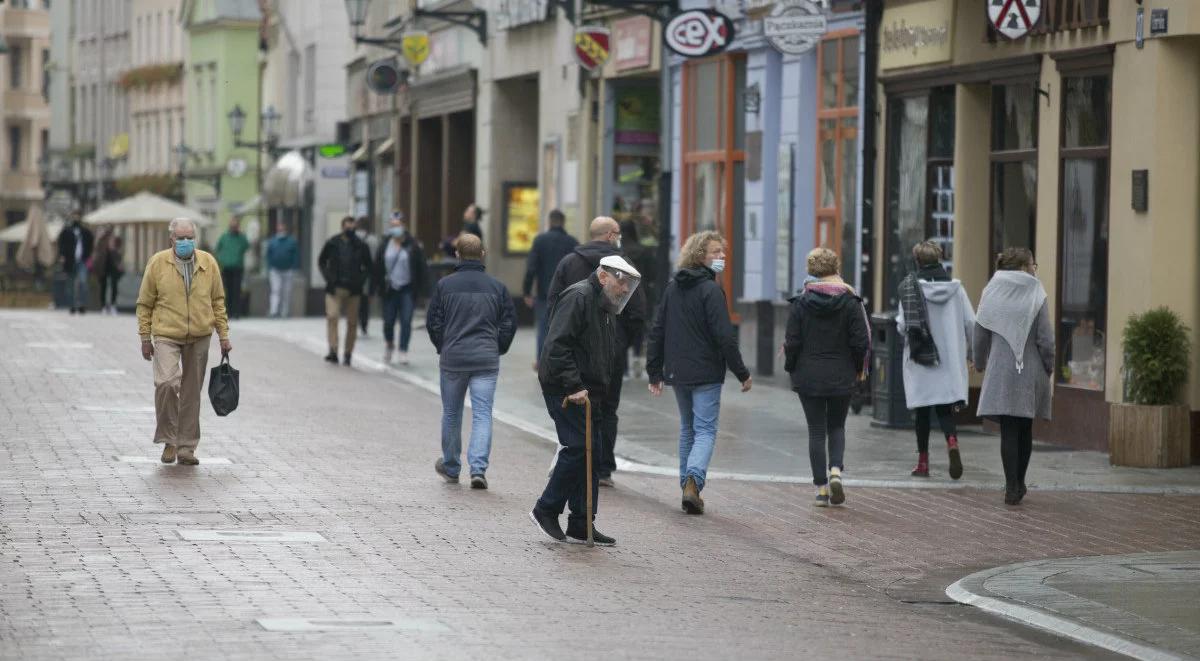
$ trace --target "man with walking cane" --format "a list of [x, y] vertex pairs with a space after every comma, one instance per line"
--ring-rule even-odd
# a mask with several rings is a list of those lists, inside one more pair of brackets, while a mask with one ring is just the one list
[[[598, 477], [592, 456], [602, 451], [590, 441], [602, 444], [603, 440], [591, 433], [597, 422], [598, 410], [590, 404], [594, 401], [602, 401], [614, 377], [611, 367], [617, 356], [618, 344], [615, 318], [629, 301], [641, 280], [641, 274], [622, 257], [613, 255], [603, 258], [593, 274], [563, 291], [552, 309], [544, 346], [539, 361], [539, 379], [548, 411], [554, 422], [562, 449], [545, 489], [529, 516], [542, 532], [557, 541], [614, 545], [614, 539], [595, 530], [591, 520], [596, 508]], [[568, 503], [570, 508], [566, 534], [560, 526], [559, 517]]]

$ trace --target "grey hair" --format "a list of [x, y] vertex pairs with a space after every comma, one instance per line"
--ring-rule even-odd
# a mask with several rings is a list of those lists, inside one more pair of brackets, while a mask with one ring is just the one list
[[190, 226], [194, 231], [196, 228], [195, 222], [191, 219], [178, 217], [171, 220], [169, 224], [169, 231], [172, 237], [176, 235], [176, 230], [181, 228], [183, 226]]

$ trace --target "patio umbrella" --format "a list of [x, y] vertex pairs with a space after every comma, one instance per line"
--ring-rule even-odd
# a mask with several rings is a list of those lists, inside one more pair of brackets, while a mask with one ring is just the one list
[[188, 207], [146, 191], [143, 191], [103, 207], [85, 216], [84, 223], [91, 225], [117, 224], [167, 223], [176, 218], [186, 218], [193, 221], [199, 227], [211, 226], [212, 221], [200, 213]]
[[24, 269], [30, 269], [34, 267], [35, 261], [45, 267], [52, 267], [56, 260], [56, 252], [48, 231], [41, 205], [37, 204], [31, 206], [27, 216], [26, 236], [22, 242], [16, 257], [17, 265]]
[[[22, 243], [25, 239], [29, 223], [27, 219], [16, 223], [15, 223], [0, 231], [0, 243]], [[56, 240], [64, 225], [64, 222], [59, 218], [55, 217], [45, 222], [47, 232], [52, 243]]]

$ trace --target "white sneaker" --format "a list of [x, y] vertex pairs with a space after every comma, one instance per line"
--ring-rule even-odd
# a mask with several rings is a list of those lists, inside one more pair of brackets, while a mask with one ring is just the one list
[[386, 348], [384, 356], [382, 361], [386, 364], [391, 364], [393, 357], [393, 348]]
[[408, 352], [402, 350], [399, 354], [399, 361], [401, 365], [406, 365], [410, 364], [409, 355], [408, 357]]

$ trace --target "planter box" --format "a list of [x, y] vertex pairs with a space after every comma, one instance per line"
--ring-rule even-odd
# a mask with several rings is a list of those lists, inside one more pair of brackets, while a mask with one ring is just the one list
[[1109, 432], [1110, 464], [1124, 466], [1160, 468], [1182, 467], [1190, 464], [1191, 439], [1189, 408], [1182, 406], [1147, 406], [1131, 404], [1111, 403]]

